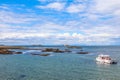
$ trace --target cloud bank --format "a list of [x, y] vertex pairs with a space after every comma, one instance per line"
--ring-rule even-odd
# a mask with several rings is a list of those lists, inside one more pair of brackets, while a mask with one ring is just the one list
[[74, 0], [70, 2], [71, 1], [53, 0], [49, 1], [45, 0], [38, 0], [38, 4], [32, 5], [31, 3], [29, 6], [25, 3], [24, 2], [24, 6], [18, 5], [16, 7], [12, 7], [12, 4], [3, 4], [5, 3], [0, 4], [0, 44], [71, 44], [92, 45], [119, 45], [120, 39], [120, 31], [119, 33], [120, 27], [119, 28], [120, 22], [120, 1], [118, 0], [90, 0], [92, 1], [86, 0]]

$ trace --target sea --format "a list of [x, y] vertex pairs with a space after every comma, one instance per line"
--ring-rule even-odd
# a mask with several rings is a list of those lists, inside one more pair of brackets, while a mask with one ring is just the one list
[[[22, 51], [23, 53], [23, 54], [5, 55], [0, 55], [0, 80], [120, 80], [120, 46], [82, 46], [82, 49], [85, 51], [89, 52], [89, 54], [77, 54], [74, 52], [80, 49], [70, 49], [74, 51], [71, 54], [70, 52], [64, 53], [55, 53], [49, 52], [50, 56], [44, 56], [32, 55], [29, 53], [43, 53], [39, 50], [15, 50], [18, 51]], [[105, 54], [109, 55], [119, 63], [116, 64], [105, 64], [97, 63], [95, 59], [99, 54]], [[57, 48], [62, 49], [66, 48], [62, 46], [46, 46], [42, 47], [36, 46], [38, 47], [32, 46], [29, 47], [36, 48]]]

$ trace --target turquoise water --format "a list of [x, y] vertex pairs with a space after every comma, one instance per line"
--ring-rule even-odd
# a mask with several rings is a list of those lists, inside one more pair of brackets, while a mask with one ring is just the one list
[[[120, 80], [120, 48], [119, 46], [97, 47], [92, 47], [88, 46], [90, 47], [83, 47], [84, 50], [90, 52], [90, 54], [84, 54], [64, 53], [50, 53], [53, 55], [44, 57], [42, 56], [35, 56], [27, 54], [13, 55], [0, 55], [0, 80]], [[101, 64], [96, 63], [95, 59], [98, 54], [102, 54], [101, 53], [110, 55], [118, 61], [118, 64], [115, 65]], [[38, 52], [37, 50], [36, 52]]]

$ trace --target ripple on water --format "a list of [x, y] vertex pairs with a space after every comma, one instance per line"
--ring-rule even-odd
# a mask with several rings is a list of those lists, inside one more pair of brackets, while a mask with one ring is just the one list
[[[87, 48], [92, 54], [83, 55], [73, 54], [62, 54], [50, 53], [54, 55], [54, 56], [49, 57], [45, 57], [28, 55], [0, 55], [0, 80], [120, 80], [120, 75], [119, 77], [120, 71], [120, 51], [115, 48], [98, 47], [96, 48]], [[118, 64], [116, 65], [109, 65], [97, 64], [95, 61], [95, 57], [100, 53], [104, 52], [105, 51], [110, 51], [107, 53], [118, 59]], [[113, 50], [114, 49], [116, 50]]]

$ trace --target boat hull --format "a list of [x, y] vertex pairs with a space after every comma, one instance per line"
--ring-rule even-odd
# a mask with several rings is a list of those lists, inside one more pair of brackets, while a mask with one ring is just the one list
[[103, 60], [99, 58], [96, 58], [96, 61], [101, 63], [112, 64], [117, 64], [117, 62], [113, 60]]

